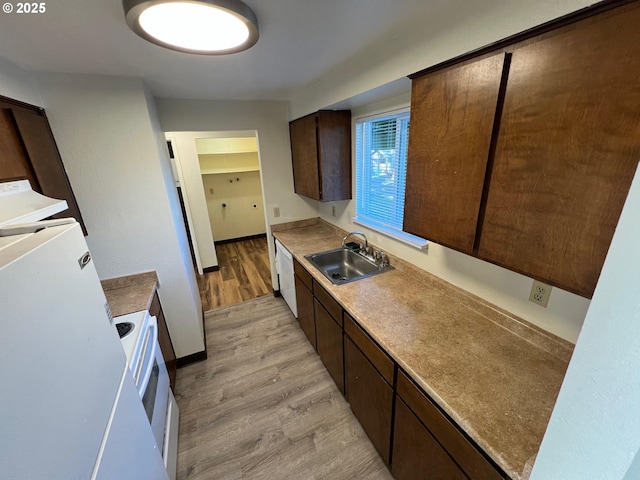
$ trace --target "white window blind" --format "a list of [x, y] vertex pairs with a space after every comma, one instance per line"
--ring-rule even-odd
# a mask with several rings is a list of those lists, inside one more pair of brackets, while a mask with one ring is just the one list
[[409, 126], [409, 110], [360, 119], [356, 123], [356, 210], [355, 221], [385, 233], [408, 241], [416, 246], [424, 246], [425, 241], [402, 231], [404, 207]]

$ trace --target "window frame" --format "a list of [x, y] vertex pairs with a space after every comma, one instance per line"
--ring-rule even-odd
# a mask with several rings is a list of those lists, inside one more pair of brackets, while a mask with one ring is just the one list
[[[408, 114], [410, 119], [410, 106], [403, 106], [392, 110], [380, 111], [355, 117], [353, 121], [354, 145], [355, 170], [354, 179], [354, 187], [355, 197], [354, 214], [351, 219], [353, 223], [366, 227], [372, 230], [411, 246], [420, 249], [426, 248], [428, 242], [424, 239], [390, 226], [371, 218], [362, 216], [363, 212], [359, 212], [359, 205], [362, 200], [358, 194], [362, 192], [358, 185], [359, 180], [361, 180], [362, 162], [363, 160], [357, 147], [363, 145], [362, 139], [358, 137], [358, 125], [373, 121], [387, 117], [398, 116]], [[406, 159], [402, 169], [406, 177]], [[406, 149], [408, 153], [408, 134]]]

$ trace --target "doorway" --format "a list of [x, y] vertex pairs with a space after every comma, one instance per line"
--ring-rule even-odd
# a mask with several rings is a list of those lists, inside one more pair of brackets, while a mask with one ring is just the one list
[[253, 131], [232, 131], [228, 132], [167, 132], [166, 137], [170, 147], [176, 184], [184, 200], [184, 214], [191, 243], [202, 303], [205, 311], [237, 303], [271, 293], [272, 289], [271, 272], [266, 235], [266, 216], [257, 133]]

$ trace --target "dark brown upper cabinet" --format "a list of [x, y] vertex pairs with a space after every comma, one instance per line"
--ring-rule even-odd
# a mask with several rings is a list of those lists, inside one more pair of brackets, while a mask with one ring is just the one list
[[407, 166], [404, 226], [405, 231], [467, 253], [472, 253], [475, 238], [496, 110], [505, 59], [504, 53], [415, 79], [412, 83], [411, 110], [411, 120]]
[[0, 96], [0, 181], [28, 179], [33, 190], [50, 197], [67, 201], [68, 209], [53, 216], [55, 218], [73, 217], [80, 223], [85, 235], [87, 231], [66, 173], [44, 110], [38, 107]]
[[295, 193], [323, 202], [351, 199], [351, 116], [350, 111], [320, 111], [290, 122], [290, 135], [292, 154]]
[[410, 136], [404, 230], [590, 299], [592, 295], [640, 157], [640, 33], [640, 5], [634, 1], [616, 8], [603, 7], [590, 15], [580, 14], [577, 20], [564, 19], [557, 25], [542, 25], [537, 36], [528, 31], [507, 45], [502, 40], [495, 49], [501, 53], [488, 58], [486, 49], [479, 50], [483, 57], [463, 58], [464, 63], [444, 65], [440, 70], [426, 71], [413, 78]]
[[478, 249], [479, 257], [588, 298], [592, 296], [640, 156], [640, 4], [634, 3], [553, 31], [513, 51], [501, 122]]

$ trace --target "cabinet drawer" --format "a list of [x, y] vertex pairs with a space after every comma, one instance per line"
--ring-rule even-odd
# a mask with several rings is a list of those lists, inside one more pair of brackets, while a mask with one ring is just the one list
[[357, 324], [353, 318], [346, 312], [344, 314], [344, 328], [345, 332], [368, 358], [371, 363], [375, 366], [389, 385], [393, 385], [394, 367], [394, 363], [388, 355], [377, 345], [370, 338]]
[[429, 398], [420, 391], [401, 370], [398, 376], [397, 393], [405, 402], [427, 428], [432, 436], [446, 449], [449, 454], [471, 479], [494, 480], [501, 480], [505, 478], [484, 456], [432, 402]]
[[331, 315], [338, 324], [342, 327], [343, 323], [342, 316], [342, 308], [338, 302], [317, 282], [313, 279], [313, 291], [314, 295], [322, 305]]
[[312, 277], [302, 265], [294, 258], [294, 272], [306, 286], [312, 292]]

